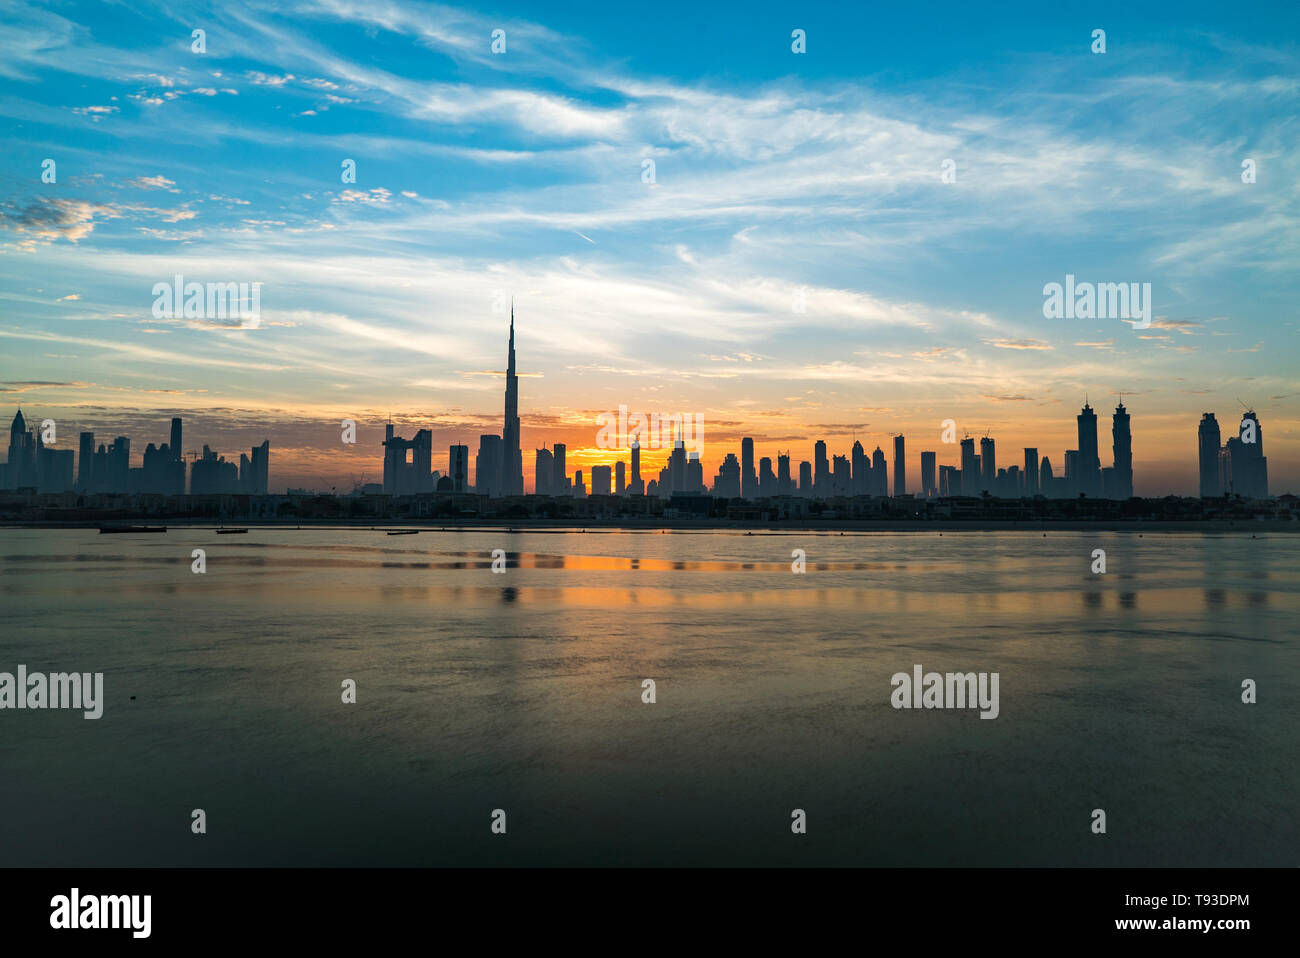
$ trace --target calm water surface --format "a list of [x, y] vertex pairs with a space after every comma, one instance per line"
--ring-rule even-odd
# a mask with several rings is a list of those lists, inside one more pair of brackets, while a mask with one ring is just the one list
[[[1282, 534], [1039, 533], [737, 534], [428, 532], [401, 537], [368, 530], [254, 529], [241, 537], [174, 528], [166, 534], [101, 536], [92, 531], [0, 531], [0, 671], [104, 671], [106, 710], [98, 722], [71, 711], [0, 711], [0, 865], [856, 864], [869, 865], [1300, 865], [1296, 799], [1300, 758], [1300, 539]], [[1000, 673], [1000, 718], [980, 721], [976, 710], [893, 710], [890, 677], [919, 663], [927, 670]], [[809, 834], [791, 835], [791, 809], [807, 810]], [[208, 835], [190, 834], [191, 809], [207, 811]], [[1091, 809], [1106, 809], [1108, 834], [1090, 833]], [[507, 811], [508, 835], [490, 834], [490, 812]], [[191, 573], [191, 549], [207, 549], [207, 574]], [[1089, 572], [1094, 548], [1107, 550], [1107, 575]], [[1244, 678], [1258, 682], [1258, 705], [1241, 704]], [[641, 704], [642, 679], [656, 679], [658, 703]], [[340, 682], [357, 682], [358, 704], [341, 704]], [[807, 550], [807, 574], [791, 574], [794, 548]], [[509, 571], [493, 574], [490, 553], [507, 550]]]

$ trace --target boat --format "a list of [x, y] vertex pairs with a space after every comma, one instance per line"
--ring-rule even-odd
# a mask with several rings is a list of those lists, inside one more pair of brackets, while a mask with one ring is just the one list
[[166, 526], [101, 526], [99, 529], [100, 534], [129, 533], [164, 533], [168, 530]]
[[230, 529], [220, 528], [215, 532], [218, 534], [244, 534], [250, 531], [246, 528], [234, 528]]

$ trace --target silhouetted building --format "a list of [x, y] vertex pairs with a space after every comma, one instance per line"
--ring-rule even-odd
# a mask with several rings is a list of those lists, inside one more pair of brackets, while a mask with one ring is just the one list
[[573, 495], [572, 485], [567, 473], [566, 452], [566, 443], [555, 443], [552, 448], [553, 462], [553, 473], [551, 487], [551, 495], [563, 497]]
[[236, 494], [239, 490], [239, 478], [236, 463], [227, 461], [204, 444], [201, 458], [193, 461], [190, 468], [190, 486], [192, 495]]
[[77, 479], [76, 486], [79, 491], [87, 492], [93, 489], [92, 471], [94, 452], [94, 432], [80, 432], [77, 468]]
[[1225, 494], [1220, 475], [1220, 429], [1213, 412], [1205, 412], [1198, 429], [1199, 490], [1201, 498], [1216, 498]]
[[591, 484], [590, 495], [607, 496], [611, 494], [612, 470], [609, 465], [596, 465], [591, 468]]
[[873, 487], [870, 494], [877, 496], [884, 497], [889, 495], [888, 484], [888, 472], [885, 455], [878, 445], [872, 455], [872, 475]]
[[6, 466], [6, 485], [10, 490], [37, 486], [36, 453], [36, 434], [28, 428], [20, 408], [12, 421]]
[[743, 489], [742, 484], [742, 467], [733, 453], [727, 453], [713, 484], [713, 496], [728, 498], [734, 498], [742, 496]]
[[646, 491], [640, 469], [640, 440], [634, 440], [631, 444], [630, 450], [631, 456], [631, 478], [628, 489], [629, 495], [645, 495]]
[[[241, 491], [254, 495], [268, 495], [269, 477], [269, 439], [260, 445], [251, 448], [251, 458], [241, 454], [239, 479]], [[164, 458], [168, 447], [163, 446]], [[160, 463], [160, 468], [167, 468], [164, 464]]]
[[972, 496], [979, 496], [980, 490], [979, 459], [975, 452], [975, 438], [965, 437], [960, 442], [961, 495]]
[[906, 494], [905, 444], [904, 438], [901, 434], [894, 437], [894, 487], [893, 494], [898, 497]]
[[1024, 447], [1024, 495], [1031, 497], [1039, 493], [1039, 485], [1040, 473], [1038, 451], [1036, 447]]
[[468, 445], [454, 444], [449, 447], [449, 458], [448, 475], [453, 481], [453, 492], [458, 493], [468, 492]]
[[831, 494], [839, 496], [850, 495], [852, 490], [851, 471], [848, 457], [835, 455], [832, 458], [832, 471]]
[[1077, 458], [1072, 472], [1067, 453], [1067, 478], [1072, 478], [1076, 493], [1082, 493], [1089, 497], [1099, 497], [1101, 492], [1100, 467], [1097, 433], [1097, 417], [1091, 406], [1086, 402], [1077, 418], [1078, 445]]
[[37, 444], [37, 491], [43, 493], [57, 493], [69, 491], [74, 488], [74, 452], [70, 449], [56, 449], [42, 445], [39, 432], [36, 436]]
[[514, 330], [514, 313], [512, 302], [508, 354], [501, 466], [501, 493], [506, 496], [523, 495], [522, 457], [520, 442], [520, 422], [518, 414], [518, 380], [516, 369]]
[[824, 440], [818, 440], [814, 447], [814, 466], [813, 487], [814, 495], [818, 497], [824, 497], [829, 494], [830, 478], [830, 472], [829, 461], [827, 457], [827, 446]]
[[813, 495], [813, 475], [811, 463], [801, 460], [799, 468], [799, 494], [808, 498]]
[[1066, 450], [1064, 454], [1064, 487], [1059, 487], [1062, 497], [1075, 498], [1081, 490], [1080, 485], [1080, 455], [1078, 450]]
[[980, 439], [980, 464], [981, 478], [979, 486], [979, 493], [987, 492], [992, 495], [997, 493], [997, 474], [995, 448], [995, 441], [991, 438], [986, 436]]
[[621, 459], [616, 462], [615, 469], [615, 495], [622, 496], [626, 494], [626, 464]]
[[504, 495], [504, 485], [502, 479], [502, 470], [504, 447], [502, 438], [494, 434], [485, 434], [480, 436], [480, 442], [475, 461], [475, 493], [498, 498]]
[[[1110, 490], [1104, 492], [1108, 498], [1129, 499], [1133, 494], [1132, 446], [1130, 417], [1121, 400], [1114, 411], [1112, 428], [1113, 440], [1113, 468], [1110, 480]], [[1107, 485], [1103, 475], [1103, 486]]]
[[936, 483], [936, 467], [937, 453], [932, 451], [922, 451], [921, 456], [921, 475], [922, 495], [927, 498], [935, 497], [938, 491]]
[[778, 453], [777, 462], [777, 495], [787, 496], [792, 495], [795, 491], [792, 484], [790, 467], [791, 463], [790, 456], [788, 452]]
[[746, 437], [742, 439], [741, 466], [741, 488], [740, 495], [745, 498], [754, 498], [757, 494], [757, 476], [755, 471], [754, 454], [754, 442], [752, 438]]
[[555, 470], [553, 454], [548, 450], [544, 448], [535, 451], [535, 483], [534, 494], [540, 496], [549, 496], [554, 495], [553, 487]]
[[414, 439], [408, 440], [394, 435], [394, 427], [391, 421], [386, 424], [384, 446], [384, 466], [383, 483], [385, 493], [391, 495], [410, 495], [434, 491], [432, 468], [432, 432], [426, 429], [418, 431]]
[[1000, 485], [1002, 489], [1001, 495], [1005, 498], [1017, 498], [1023, 494], [1023, 481], [1019, 465], [1013, 465], [1004, 470], [1000, 469], [999, 474]]
[[960, 481], [960, 470], [953, 466], [939, 465], [939, 484], [938, 493], [940, 497], [956, 496], [961, 494]]
[[1239, 426], [1239, 435], [1229, 439], [1226, 445], [1227, 461], [1225, 465], [1223, 488], [1225, 492], [1248, 498], [1268, 498], [1267, 461], [1262, 452], [1262, 431], [1255, 413], [1252, 409], [1244, 415]]
[[870, 462], [860, 441], [855, 440], [851, 452], [851, 459], [853, 490], [853, 495], [869, 495], [872, 491]]

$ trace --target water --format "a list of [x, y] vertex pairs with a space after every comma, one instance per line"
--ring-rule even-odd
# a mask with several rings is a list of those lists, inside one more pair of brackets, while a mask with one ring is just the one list
[[[0, 711], [0, 865], [432, 865], [437, 864], [1300, 865], [1295, 799], [1298, 774], [1300, 555], [1288, 534], [968, 533], [833, 534], [441, 532], [391, 538], [379, 530], [255, 529], [239, 537], [175, 528], [165, 534], [101, 536], [92, 531], [0, 531], [0, 671], [104, 671], [106, 705], [99, 722], [72, 711]], [[973, 710], [893, 710], [890, 677], [919, 663], [927, 670], [999, 672], [1000, 716], [990, 722]], [[791, 834], [791, 809], [807, 811], [808, 835]], [[1107, 550], [1107, 575], [1090, 573], [1092, 549]], [[193, 808], [207, 811], [208, 834], [190, 834]], [[207, 549], [207, 574], [191, 573], [191, 549]], [[807, 550], [807, 574], [791, 574], [791, 550]], [[1240, 702], [1244, 678], [1258, 682], [1258, 705]], [[1091, 834], [1092, 809], [1106, 810], [1107, 835]], [[511, 555], [505, 575], [489, 569], [495, 548]], [[340, 702], [342, 680], [357, 682], [358, 704]], [[642, 679], [656, 679], [657, 703], [641, 703]], [[491, 834], [490, 814], [506, 811], [507, 835]]]

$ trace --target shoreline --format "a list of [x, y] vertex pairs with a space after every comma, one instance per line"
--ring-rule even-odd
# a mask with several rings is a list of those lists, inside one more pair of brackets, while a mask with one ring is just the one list
[[570, 520], [524, 520], [512, 522], [474, 521], [439, 521], [384, 523], [338, 520], [295, 522], [249, 520], [235, 523], [181, 521], [181, 523], [153, 517], [99, 521], [0, 521], [0, 529], [92, 530], [142, 524], [165, 527], [168, 531], [233, 529], [294, 531], [321, 530], [436, 533], [441, 532], [487, 532], [569, 534], [602, 533], [648, 534], [667, 533], [784, 535], [789, 534], [854, 534], [1032, 532], [1207, 533], [1300, 533], [1300, 522], [1281, 520], [1133, 520], [1061, 521], [973, 520], [862, 520], [792, 521], [788, 524], [759, 521], [658, 520], [641, 522], [625, 520], [577, 522]]

